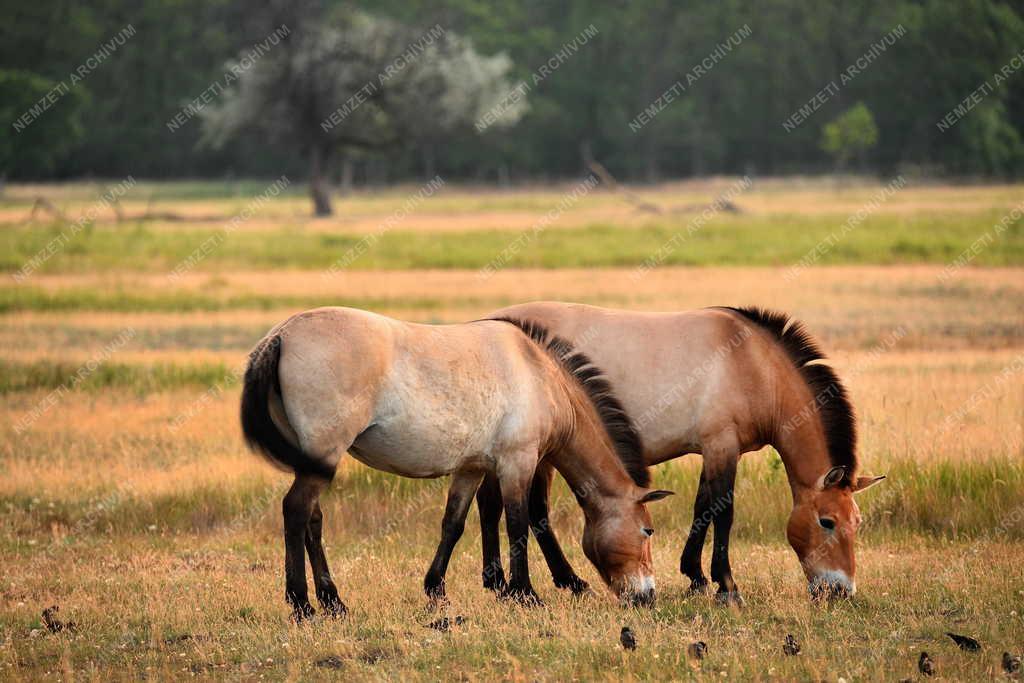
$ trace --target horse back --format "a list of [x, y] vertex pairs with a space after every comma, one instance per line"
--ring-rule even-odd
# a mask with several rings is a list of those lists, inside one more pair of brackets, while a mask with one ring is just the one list
[[492, 313], [489, 317], [510, 317], [534, 321], [566, 339], [588, 355], [608, 378], [641, 435], [648, 464], [654, 464], [687, 453], [700, 453], [705, 439], [725, 429], [735, 429], [741, 442], [756, 448], [763, 425], [770, 420], [776, 382], [790, 363], [766, 334], [728, 310], [714, 308], [664, 313], [624, 311], [579, 304], [538, 302], [508, 307]]
[[279, 373], [284, 411], [303, 451], [338, 460], [346, 450], [370, 466], [408, 476], [438, 476], [469, 467], [494, 468], [488, 459], [544, 438], [544, 420], [550, 406], [549, 381], [543, 361], [529, 350], [529, 340], [511, 325], [495, 322], [435, 326], [407, 323], [356, 309], [323, 307], [295, 316], [276, 330], [283, 338]]

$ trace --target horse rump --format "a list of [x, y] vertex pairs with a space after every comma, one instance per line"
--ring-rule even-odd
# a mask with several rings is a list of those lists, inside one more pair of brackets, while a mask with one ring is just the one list
[[274, 390], [282, 397], [278, 371], [282, 341], [281, 334], [274, 334], [263, 339], [250, 354], [248, 366], [245, 373], [241, 399], [241, 425], [246, 442], [250, 449], [266, 458], [277, 467], [298, 474], [313, 475], [332, 480], [335, 472], [334, 467], [315, 459], [287, 440], [272, 420], [269, 408], [270, 391]]

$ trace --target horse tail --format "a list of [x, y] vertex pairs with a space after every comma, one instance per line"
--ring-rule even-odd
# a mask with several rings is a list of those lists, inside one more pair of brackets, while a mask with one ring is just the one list
[[310, 474], [332, 480], [336, 469], [309, 455], [286, 439], [272, 419], [269, 408], [270, 392], [275, 391], [283, 397], [278, 374], [282, 340], [280, 334], [273, 334], [263, 339], [250, 354], [242, 391], [240, 417], [243, 432], [248, 448], [265, 457], [274, 465], [297, 474]]

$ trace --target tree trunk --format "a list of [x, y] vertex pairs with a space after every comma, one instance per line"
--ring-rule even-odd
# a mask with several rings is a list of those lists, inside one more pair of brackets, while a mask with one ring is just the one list
[[324, 173], [325, 155], [321, 148], [314, 146], [311, 151], [310, 186], [310, 191], [314, 206], [314, 216], [330, 216], [333, 212], [330, 197], [330, 190]]

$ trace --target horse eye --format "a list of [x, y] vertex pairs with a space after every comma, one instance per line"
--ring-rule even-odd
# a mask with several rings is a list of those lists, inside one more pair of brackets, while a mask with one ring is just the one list
[[828, 530], [833, 530], [835, 527], [835, 520], [828, 518], [819, 518], [819, 524], [824, 528]]
[[654, 528], [648, 528], [644, 527], [646, 528], [642, 528], [642, 532], [648, 537], [649, 537], [653, 536], [654, 532]]

